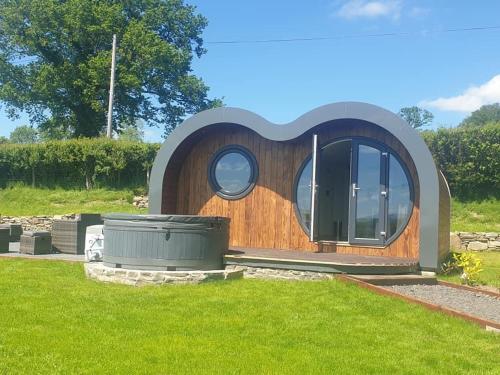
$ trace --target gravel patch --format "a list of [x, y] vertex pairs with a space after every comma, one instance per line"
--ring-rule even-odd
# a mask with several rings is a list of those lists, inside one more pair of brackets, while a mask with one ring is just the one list
[[443, 306], [481, 318], [500, 323], [500, 299], [483, 293], [454, 288], [442, 285], [395, 285], [386, 287], [386, 288], [405, 295]]

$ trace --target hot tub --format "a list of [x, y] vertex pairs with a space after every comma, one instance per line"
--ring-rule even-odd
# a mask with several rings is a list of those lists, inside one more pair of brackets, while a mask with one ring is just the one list
[[146, 270], [163, 270], [174, 271], [207, 270], [222, 269], [222, 263], [223, 253], [228, 249], [229, 225], [229, 219], [221, 217], [180, 215], [144, 215], [108, 214], [103, 216], [104, 220], [104, 241], [103, 262], [105, 266], [119, 268]]

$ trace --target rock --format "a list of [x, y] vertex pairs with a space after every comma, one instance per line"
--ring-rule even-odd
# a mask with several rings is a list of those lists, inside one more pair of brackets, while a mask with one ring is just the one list
[[496, 249], [500, 249], [500, 241], [489, 241], [488, 244], [488, 248]]
[[135, 207], [140, 208], [147, 208], [148, 206], [148, 197], [144, 196], [135, 196], [132, 203]]
[[469, 243], [467, 247], [467, 250], [476, 251], [480, 251], [487, 250], [488, 248], [488, 243], [476, 241], [473, 241]]
[[459, 235], [462, 240], [467, 239], [468, 239], [472, 240], [476, 238], [476, 235], [474, 233], [466, 232], [459, 232]]
[[462, 247], [462, 242], [458, 234], [452, 232], [451, 234], [450, 232], [450, 249], [453, 250], [460, 250]]

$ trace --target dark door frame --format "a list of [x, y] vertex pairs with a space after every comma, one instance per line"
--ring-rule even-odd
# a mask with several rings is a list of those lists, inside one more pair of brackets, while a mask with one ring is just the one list
[[[386, 235], [386, 225], [385, 214], [387, 207], [387, 193], [388, 187], [387, 182], [388, 150], [380, 144], [366, 140], [358, 139], [351, 139], [351, 177], [349, 207], [348, 234], [348, 242], [352, 244], [375, 245], [379, 246], [384, 244]], [[375, 149], [380, 152], [379, 187], [379, 202], [378, 221], [375, 230], [376, 234], [375, 238], [360, 238], [356, 237], [356, 217], [358, 192], [359, 170], [359, 149], [361, 145], [367, 146]]]
[[[317, 234], [312, 240], [310, 229], [304, 223], [297, 207], [297, 198], [296, 194], [298, 181], [301, 173], [310, 160], [312, 162], [312, 153], [307, 156], [299, 169], [294, 182], [293, 191], [293, 200], [295, 215], [301, 226], [308, 236], [311, 242], [332, 242], [349, 245], [372, 245], [378, 247], [386, 246], [397, 238], [406, 227], [411, 217], [414, 206], [415, 192], [414, 182], [406, 164], [395, 150], [379, 141], [361, 136], [344, 136], [338, 138], [332, 139], [317, 145], [317, 149], [320, 150], [332, 144], [348, 140], [351, 141], [351, 172], [349, 208], [348, 241], [338, 241], [334, 240], [330, 241], [317, 239]], [[378, 239], [375, 241], [359, 239], [354, 238], [354, 236], [350, 234], [352, 226], [350, 222], [352, 216], [351, 212], [352, 200], [352, 175], [354, 171], [353, 167], [354, 149], [353, 143], [364, 144], [376, 148], [388, 154], [381, 159], [381, 162], [385, 162], [384, 169], [384, 176], [381, 182], [387, 189], [389, 182], [389, 178], [388, 174], [389, 168], [389, 155], [393, 155], [398, 162], [402, 167], [409, 183], [411, 208], [405, 223], [394, 233], [389, 237], [381, 236], [381, 241]], [[384, 207], [380, 211], [382, 218], [379, 218], [379, 223], [384, 225], [379, 228], [387, 228], [388, 193], [383, 201]], [[321, 189], [319, 172], [316, 181], [316, 188]]]

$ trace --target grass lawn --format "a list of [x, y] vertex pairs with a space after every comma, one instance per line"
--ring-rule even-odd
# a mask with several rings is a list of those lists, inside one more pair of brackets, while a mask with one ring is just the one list
[[10, 188], [0, 189], [0, 214], [8, 216], [54, 215], [71, 213], [94, 212], [98, 213], [117, 212], [137, 213], [146, 212], [145, 208], [141, 210], [132, 205], [132, 201], [134, 194], [132, 190], [111, 190], [107, 189], [81, 190], [45, 189], [17, 186]]
[[210, 373], [219, 374], [333, 374], [497, 374], [500, 367], [500, 336], [484, 331], [472, 324], [387, 297], [377, 295], [353, 285], [346, 285], [338, 281], [300, 282], [245, 280], [231, 281], [192, 286], [132, 287], [99, 283], [84, 279], [83, 265], [52, 261], [0, 259], [0, 374], [67, 374], [71, 373], [110, 374]]
[[494, 199], [479, 201], [462, 202], [454, 199], [452, 202], [452, 211], [451, 230], [454, 231], [477, 232], [500, 232], [500, 200]]
[[[479, 278], [480, 284], [493, 286], [500, 289], [500, 252], [492, 251], [487, 252], [475, 252], [476, 255], [481, 259], [482, 263], [482, 267], [483, 271], [479, 274]], [[443, 280], [453, 282], [460, 283], [460, 274], [454, 273], [456, 274], [442, 275], [438, 275], [439, 278]]]

